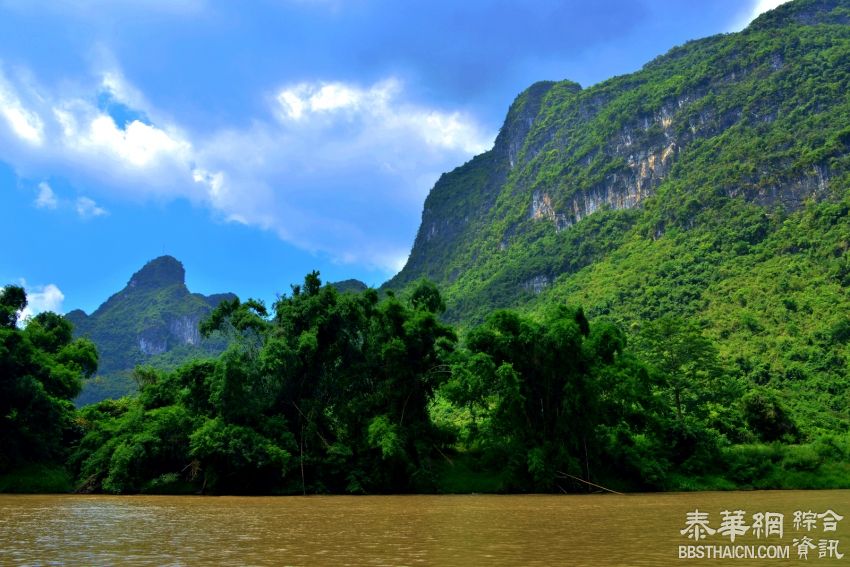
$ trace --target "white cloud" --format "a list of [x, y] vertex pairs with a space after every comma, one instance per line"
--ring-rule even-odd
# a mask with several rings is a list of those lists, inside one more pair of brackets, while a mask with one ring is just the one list
[[[195, 150], [188, 136], [168, 118], [160, 116], [146, 105], [145, 97], [113, 69], [100, 74], [94, 84], [79, 86], [63, 83], [61, 94], [42, 87], [32, 87], [33, 81], [11, 80], [0, 69], [0, 157], [14, 166], [22, 176], [45, 177], [57, 174], [77, 185], [96, 185], [109, 188], [112, 197], [146, 198], [151, 196], [165, 199], [185, 197], [197, 202], [206, 199], [205, 195], [192, 180]], [[145, 118], [145, 122], [135, 118], [125, 125], [119, 125], [108, 112], [98, 107], [98, 98], [105, 94], [113, 101]], [[19, 116], [30, 116], [25, 122], [18, 121]], [[4, 118], [10, 127], [4, 130]]]
[[46, 182], [41, 182], [38, 186], [39, 192], [34, 204], [37, 208], [52, 209], [56, 209], [58, 205], [58, 200], [50, 185]]
[[740, 31], [750, 24], [756, 17], [781, 5], [790, 0], [752, 0], [750, 8], [738, 17], [731, 26], [729, 31]]
[[88, 197], [83, 196], [78, 198], [75, 203], [75, 209], [78, 215], [83, 219], [88, 219], [106, 215], [109, 213], [106, 210], [96, 204], [94, 200]]
[[[180, 170], [186, 182], [190, 179], [188, 163], [191, 159], [192, 145], [176, 127], [166, 122], [158, 125], [147, 124], [137, 119], [130, 121], [125, 127], [120, 127], [111, 116], [93, 105], [89, 100], [79, 98], [61, 99], [52, 103], [51, 110], [61, 135], [61, 151], [94, 169], [109, 171], [113, 174], [122, 175], [129, 172], [134, 175], [142, 174], [147, 184], [153, 179], [163, 180], [161, 174], [175, 174], [174, 168]], [[131, 108], [138, 108], [146, 103], [143, 95], [125, 81], [119, 72], [112, 71], [104, 72], [97, 93], [108, 93], [114, 100]]]
[[282, 122], [310, 123], [312, 128], [327, 127], [339, 122], [364, 122], [364, 128], [384, 139], [411, 135], [432, 146], [472, 153], [480, 153], [489, 148], [493, 140], [492, 135], [483, 132], [470, 117], [458, 112], [445, 112], [399, 101], [403, 86], [397, 79], [389, 78], [366, 89], [338, 82], [324, 83], [302, 83], [282, 89], [277, 96]]
[[28, 286], [25, 280], [22, 279], [18, 281], [25, 288], [27, 297], [27, 305], [22, 311], [19, 316], [19, 321], [24, 322], [29, 318], [46, 311], [50, 311], [61, 314], [64, 295], [60, 289], [54, 284], [49, 284], [41, 286]]
[[[143, 94], [126, 80], [121, 73], [114, 69], [110, 69], [102, 73], [101, 90], [110, 94], [116, 100], [124, 103], [131, 107], [140, 108], [145, 108], [150, 106]], [[111, 55], [102, 52], [100, 56], [107, 60], [111, 60]]]
[[39, 147], [43, 141], [43, 130], [44, 126], [41, 117], [35, 112], [24, 107], [22, 103], [11, 87], [3, 78], [0, 73], [0, 114], [5, 120], [7, 125], [14, 135], [29, 144]]
[[111, 116], [101, 114], [89, 122], [87, 130], [74, 140], [68, 140], [69, 144], [76, 144], [78, 150], [105, 155], [134, 167], [144, 168], [170, 156], [188, 153], [192, 147], [186, 142], [175, 138], [162, 130], [135, 120], [128, 124], [125, 129], [118, 128]]
[[38, 186], [38, 195], [33, 203], [38, 208], [54, 210], [61, 206], [64, 209], [73, 209], [81, 219], [86, 220], [102, 216], [107, 215], [108, 211], [101, 207], [90, 197], [82, 196], [73, 201], [63, 199], [61, 201], [47, 182], [41, 182]]
[[402, 83], [393, 77], [365, 87], [341, 82], [307, 82], [282, 87], [271, 100], [276, 122], [256, 122], [248, 129], [223, 131], [207, 140], [196, 152], [197, 161], [205, 165], [193, 171], [195, 182], [205, 187], [211, 202], [227, 219], [271, 230], [284, 240], [307, 250], [328, 254], [334, 261], [372, 266], [393, 274], [408, 254], [419, 218], [423, 199], [441, 172], [449, 170], [493, 145], [494, 133], [485, 132], [470, 116], [460, 112], [432, 108], [406, 100]]
[[[0, 143], [4, 147], [2, 157], [26, 177], [62, 177], [73, 186], [86, 187], [87, 195], [67, 203], [83, 220], [109, 214], [100, 203], [122, 198], [137, 201], [185, 198], [208, 207], [221, 219], [268, 230], [293, 245], [340, 262], [352, 262], [394, 273], [411, 245], [425, 195], [442, 171], [449, 170], [490, 147], [496, 133], [484, 131], [472, 117], [459, 111], [436, 108], [411, 101], [402, 83], [393, 77], [367, 86], [338, 82], [304, 82], [282, 87], [268, 97], [268, 115], [256, 117], [245, 126], [198, 134], [187, 130], [154, 106], [113, 66], [98, 74], [94, 82], [53, 90], [7, 79], [0, 68], [1, 100], [29, 115], [30, 138], [11, 128], [4, 135], [0, 113]], [[104, 94], [130, 113], [145, 117], [122, 125], [97, 103]], [[59, 201], [51, 191], [38, 194], [40, 206]]]

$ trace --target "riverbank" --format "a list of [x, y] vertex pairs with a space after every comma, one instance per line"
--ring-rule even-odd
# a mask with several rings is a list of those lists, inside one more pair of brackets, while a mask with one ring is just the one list
[[[670, 475], [662, 487], [648, 487], [625, 482], [617, 478], [593, 478], [593, 485], [624, 493], [655, 492], [687, 492], [753, 490], [827, 490], [850, 489], [850, 463], [835, 459], [829, 447], [822, 444], [777, 445], [734, 445], [723, 450], [717, 466], [701, 475]], [[525, 494], [533, 491], [508, 484], [509, 477], [503, 471], [483, 466], [474, 456], [463, 453], [453, 453], [435, 466], [434, 482], [416, 492], [422, 494]], [[66, 469], [58, 466], [31, 464], [0, 476], [0, 493], [37, 494], [54, 494], [88, 492], [86, 485], [73, 477]], [[161, 476], [146, 484], [135, 494], [169, 495], [217, 494], [209, 491], [199, 482], [191, 482], [178, 472]], [[580, 494], [590, 492], [604, 491], [565, 474], [559, 492]], [[253, 492], [247, 487], [243, 494], [270, 495], [292, 495], [303, 493], [295, 489], [281, 490], [269, 493]]]

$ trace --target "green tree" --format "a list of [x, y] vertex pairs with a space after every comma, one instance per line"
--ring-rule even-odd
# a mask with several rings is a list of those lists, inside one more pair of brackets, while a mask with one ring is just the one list
[[72, 326], [63, 318], [51, 312], [41, 313], [29, 319], [24, 329], [16, 326], [18, 312], [26, 305], [26, 295], [19, 286], [8, 286], [0, 292], [0, 432], [0, 473], [31, 463], [62, 464], [67, 448], [77, 432], [74, 422], [75, 411], [71, 400], [80, 392], [81, 380], [92, 375], [97, 368], [97, 353], [93, 343], [85, 339], [72, 340]]
[[485, 443], [503, 457], [512, 473], [515, 487], [532, 487], [545, 490], [553, 488], [559, 471], [572, 471], [586, 477], [589, 444], [593, 448], [594, 416], [597, 412], [598, 394], [589, 374], [592, 363], [583, 347], [589, 330], [582, 311], [559, 308], [553, 310], [542, 323], [505, 311], [494, 312], [485, 324], [470, 331], [465, 342], [470, 354], [467, 360], [455, 365], [453, 379], [445, 390], [450, 399], [460, 404], [478, 406], [489, 418]]
[[429, 312], [438, 314], [443, 313], [447, 308], [437, 287], [433, 282], [426, 280], [420, 280], [414, 288], [410, 300], [412, 306], [416, 309], [423, 309]]
[[744, 418], [751, 429], [761, 440], [770, 442], [779, 440], [794, 441], [799, 438], [799, 431], [796, 425], [789, 415], [787, 410], [780, 401], [776, 392], [762, 388], [750, 391], [742, 399]]
[[[203, 325], [204, 332], [223, 331], [233, 338], [231, 346], [215, 361], [196, 361], [169, 373], [141, 367], [135, 371], [141, 389], [137, 399], [104, 403], [83, 410], [85, 434], [71, 461], [85, 489], [119, 492], [159, 489], [186, 483], [196, 490], [216, 492], [395, 492], [433, 486], [431, 457], [443, 440], [431, 422], [427, 406], [448, 374], [445, 361], [454, 348], [455, 334], [427, 309], [413, 309], [392, 296], [380, 302], [375, 290], [340, 295], [332, 286], [322, 286], [318, 272], [311, 272], [292, 294], [276, 302], [271, 320], [262, 305], [254, 301], [224, 301]], [[439, 304], [439, 296], [431, 295], [432, 305]]]
[[677, 419], [681, 422], [686, 411], [699, 411], [711, 391], [717, 391], [722, 377], [722, 373], [717, 350], [713, 343], [703, 335], [693, 322], [670, 316], [666, 316], [647, 323], [642, 327], [638, 336], [638, 347], [645, 358], [661, 372], [671, 393]]
[[9, 285], [4, 288], [0, 294], [0, 327], [9, 328], [13, 328], [16, 326], [19, 314], [26, 307], [27, 303], [25, 291], [21, 286]]

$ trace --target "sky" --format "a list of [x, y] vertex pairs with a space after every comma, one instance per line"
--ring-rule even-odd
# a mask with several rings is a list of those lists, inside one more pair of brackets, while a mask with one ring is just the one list
[[665, 0], [251, 0], [0, 0], [0, 209], [6, 244], [0, 250], [0, 284], [25, 285], [30, 303], [27, 314], [81, 308], [90, 314], [149, 260], [167, 253], [184, 262], [189, 290], [206, 294], [225, 292], [272, 301], [314, 268], [326, 282], [355, 278], [377, 287], [402, 268], [415, 238], [425, 198], [439, 176], [491, 148], [511, 101], [535, 81], [571, 79], [585, 87], [640, 68], [644, 63], [689, 40], [739, 30], [760, 13], [782, 3], [778, 0], [702, 0], [694, 3]]

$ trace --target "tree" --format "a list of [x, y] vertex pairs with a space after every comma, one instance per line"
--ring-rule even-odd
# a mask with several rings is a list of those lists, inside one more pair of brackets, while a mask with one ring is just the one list
[[424, 279], [418, 282], [411, 295], [410, 301], [412, 306], [416, 309], [424, 310], [432, 313], [439, 314], [444, 312], [446, 308], [445, 304], [436, 285], [432, 282]]
[[799, 431], [787, 411], [781, 403], [776, 392], [765, 388], [749, 391], [742, 399], [744, 418], [751, 429], [761, 439], [768, 442], [786, 439], [794, 442], [799, 436]]
[[0, 431], [0, 473], [30, 463], [62, 463], [69, 441], [75, 435], [73, 399], [81, 390], [81, 380], [92, 375], [97, 368], [97, 354], [94, 344], [85, 339], [72, 340], [72, 330], [69, 322], [56, 314], [48, 312], [41, 313], [30, 319], [22, 330], [16, 327], [17, 313], [27, 304], [24, 290], [17, 286], [9, 286], [0, 291]]
[[[441, 439], [429, 416], [428, 404], [447, 375], [445, 360], [457, 340], [451, 328], [440, 323], [429, 309], [414, 309], [392, 296], [380, 302], [375, 290], [340, 295], [333, 286], [322, 286], [318, 271], [306, 275], [303, 286], [294, 286], [291, 296], [278, 299], [271, 320], [262, 305], [252, 300], [223, 302], [202, 325], [204, 332], [225, 331], [235, 340], [217, 360], [195, 361], [169, 373], [137, 368], [141, 394], [121, 407], [109, 401], [83, 410], [86, 433], [72, 461], [87, 488], [112, 492], [140, 491], [185, 483], [197, 490], [216, 492], [396, 492], [429, 486], [432, 455]], [[431, 305], [440, 304], [439, 293], [430, 295]]]
[[589, 458], [587, 446], [591, 445], [599, 396], [589, 378], [595, 353], [586, 352], [583, 346], [589, 330], [582, 311], [559, 307], [551, 311], [541, 323], [508, 311], [499, 311], [491, 315], [485, 324], [470, 331], [465, 342], [471, 356], [454, 368], [452, 383], [447, 386], [446, 393], [456, 403], [476, 405], [489, 414], [489, 425], [484, 433], [489, 439], [485, 444], [502, 454], [512, 475], [515, 486], [547, 490], [553, 488], [558, 471], [572, 470], [585, 477]]
[[661, 372], [672, 395], [677, 421], [682, 422], [685, 411], [697, 411], [705, 401], [711, 390], [717, 390], [715, 382], [719, 382], [722, 372], [716, 347], [692, 322], [669, 316], [665, 316], [644, 325], [637, 338], [638, 347], [646, 360]]
[[436, 441], [427, 406], [437, 388], [447, 375], [442, 362], [456, 340], [452, 330], [438, 321], [430, 308], [443, 303], [434, 285], [421, 295], [420, 309], [412, 310], [393, 296], [381, 302], [373, 289], [357, 294], [340, 294], [331, 286], [321, 287], [317, 272], [307, 275], [303, 287], [293, 287], [293, 295], [275, 303], [274, 327], [262, 353], [273, 382], [280, 385], [278, 402], [298, 439], [299, 459], [303, 465], [303, 483], [342, 491], [409, 491], [414, 478], [424, 478], [429, 458]]
[[27, 303], [25, 291], [21, 286], [10, 285], [3, 288], [0, 292], [0, 327], [7, 328], [12, 328], [16, 326], [19, 313], [26, 307]]

